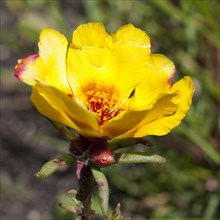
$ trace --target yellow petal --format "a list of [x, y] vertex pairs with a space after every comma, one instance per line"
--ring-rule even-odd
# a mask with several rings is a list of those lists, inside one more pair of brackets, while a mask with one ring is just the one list
[[135, 27], [131, 24], [127, 24], [118, 29], [118, 31], [114, 34], [112, 35], [113, 41], [113, 43], [117, 43], [120, 44], [125, 47], [130, 46], [132, 46], [138, 48], [143, 48], [148, 53], [150, 53], [150, 47], [151, 47], [150, 43], [150, 39], [147, 34], [143, 31]]
[[[146, 71], [147, 63], [149, 52], [146, 48], [149, 43], [149, 38], [145, 33], [130, 25], [125, 26], [117, 31], [112, 37], [106, 33], [103, 26], [99, 23], [90, 23], [80, 26], [73, 34], [73, 42], [68, 52], [67, 67], [68, 78], [75, 95], [84, 103], [87, 97], [85, 96], [87, 89], [93, 85], [97, 91], [103, 92], [100, 90], [105, 87], [115, 88], [117, 94], [119, 94], [119, 100], [123, 103], [130, 95], [133, 90], [141, 81]], [[100, 33], [97, 31], [101, 30]]]
[[[172, 101], [177, 104], [178, 104], [178, 108], [176, 110], [175, 114], [155, 119], [156, 120], [147, 123], [143, 126], [142, 126], [134, 133], [134, 137], [140, 137], [148, 135], [157, 135], [159, 136], [164, 135], [168, 133], [174, 128], [180, 124], [182, 119], [184, 118], [191, 104], [192, 98], [194, 91], [194, 86], [192, 81], [190, 77], [184, 77], [184, 78], [173, 85], [172, 90], [177, 92], [177, 94]], [[151, 112], [160, 111], [162, 110], [156, 108], [152, 108]]]
[[118, 29], [115, 34], [112, 35], [112, 45], [110, 46], [112, 55], [113, 55], [115, 67], [115, 75], [114, 73], [115, 82], [114, 83], [120, 91], [121, 94], [124, 94], [123, 98], [127, 99], [132, 92], [135, 87], [141, 82], [147, 70], [147, 66], [149, 61], [150, 47], [150, 40], [147, 34], [143, 31], [135, 27], [131, 24], [127, 24]]
[[38, 54], [34, 54], [29, 56], [28, 56], [22, 59], [20, 59], [19, 58], [18, 63], [15, 67], [14, 75], [20, 80], [30, 85], [34, 85], [35, 83], [35, 79], [39, 74], [39, 68], [41, 65], [41, 59], [40, 59]]
[[109, 136], [112, 138], [120, 138], [133, 137], [135, 132], [141, 127], [150, 122], [156, 119], [164, 117], [168, 115], [173, 115], [177, 109], [177, 105], [172, 101], [175, 95], [175, 93], [167, 95], [168, 94], [158, 100], [156, 104], [151, 109], [139, 111], [139, 110], [128, 110], [124, 112], [120, 115], [105, 123], [102, 127], [103, 136], [104, 135]]
[[80, 25], [73, 33], [72, 40], [72, 46], [75, 48], [81, 48], [88, 46], [95, 46], [100, 48], [106, 46], [106, 42], [108, 34], [107, 33], [103, 24], [102, 23], [90, 22], [89, 23]]
[[133, 97], [132, 100], [132, 105], [131, 103], [132, 108], [140, 110], [147, 109], [151, 107], [155, 104], [156, 101], [166, 93], [169, 93], [169, 90], [172, 85], [172, 82], [171, 82], [175, 72], [175, 67], [173, 63], [169, 59], [164, 56], [160, 54], [151, 54], [150, 57], [145, 75], [143, 79], [139, 85], [135, 88], [135, 92]]
[[94, 48], [90, 50], [84, 50], [86, 49], [81, 50], [75, 49], [71, 47], [68, 52], [67, 63], [67, 67], [68, 79], [74, 93], [78, 98], [84, 99], [83, 97], [85, 88], [95, 84], [99, 85], [106, 84], [110, 85], [114, 83], [112, 83], [111, 69], [115, 67], [112, 65], [111, 55], [108, 49], [105, 48], [101, 49]]
[[65, 36], [54, 30], [49, 28], [48, 28], [41, 30], [40, 36], [39, 47], [39, 51], [40, 59], [41, 57], [43, 63], [41, 69], [40, 68], [39, 78], [43, 81], [49, 85], [50, 85], [68, 93], [70, 93], [70, 90], [69, 85], [67, 80], [66, 69], [66, 58], [68, 42]]
[[66, 94], [53, 87], [48, 86], [41, 83], [37, 82], [35, 86], [33, 87], [33, 91], [31, 97], [32, 102], [36, 107], [39, 112], [45, 116], [51, 119], [62, 123], [74, 129], [81, 134], [83, 134], [86, 136], [97, 136], [99, 131], [98, 120], [95, 115], [89, 112], [82, 107], [75, 101], [73, 97], [69, 96]]
[[39, 54], [35, 54], [27, 57], [18, 61], [18, 65], [15, 68], [15, 76], [26, 83], [32, 86], [35, 84], [35, 80], [41, 80], [50, 85], [68, 93], [72, 93], [71, 92], [67, 79], [66, 70], [66, 56], [68, 43], [65, 36], [54, 30], [49, 28], [41, 30], [39, 44], [38, 43], [39, 48]]

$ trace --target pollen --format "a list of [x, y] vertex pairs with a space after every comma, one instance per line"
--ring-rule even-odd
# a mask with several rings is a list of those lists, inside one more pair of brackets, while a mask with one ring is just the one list
[[93, 112], [100, 117], [100, 121], [99, 124], [103, 126], [104, 122], [109, 120], [113, 118], [123, 111], [119, 104], [119, 99], [117, 93], [111, 90], [103, 91], [105, 90], [99, 91], [90, 90], [86, 92], [87, 96], [87, 107], [89, 111]]

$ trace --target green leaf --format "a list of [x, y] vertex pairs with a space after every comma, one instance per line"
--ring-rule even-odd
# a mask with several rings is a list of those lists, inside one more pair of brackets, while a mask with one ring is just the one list
[[122, 163], [120, 164], [127, 163], [165, 163], [166, 161], [166, 159], [161, 156], [160, 156], [156, 154], [151, 155], [143, 152], [131, 152], [129, 153], [119, 153], [115, 154], [116, 163]]
[[101, 208], [104, 218], [105, 219], [107, 220], [109, 215], [108, 213], [109, 203], [109, 188], [107, 180], [105, 176], [99, 168], [93, 167], [92, 168], [92, 173], [94, 178], [98, 185], [98, 193], [100, 200], [101, 204]]
[[74, 157], [68, 154], [67, 154], [55, 159], [49, 161], [43, 165], [40, 171], [35, 174], [35, 177], [41, 179], [45, 178], [51, 175], [57, 170], [61, 167], [71, 163], [75, 162], [75, 161]]

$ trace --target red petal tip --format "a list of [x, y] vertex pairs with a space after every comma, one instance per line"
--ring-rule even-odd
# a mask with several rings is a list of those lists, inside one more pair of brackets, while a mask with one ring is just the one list
[[24, 72], [27, 64], [31, 62], [34, 62], [39, 56], [39, 54], [32, 54], [34, 55], [30, 55], [22, 59], [20, 59], [17, 61], [18, 63], [15, 67], [14, 73], [15, 77], [19, 79], [19, 80], [23, 80], [21, 78], [22, 72]]

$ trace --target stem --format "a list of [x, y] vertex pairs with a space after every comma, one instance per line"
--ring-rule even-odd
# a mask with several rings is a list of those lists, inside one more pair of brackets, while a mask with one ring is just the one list
[[81, 162], [79, 167], [78, 165], [77, 168], [77, 172], [79, 172], [78, 168], [79, 169], [81, 169], [79, 179], [79, 190], [77, 195], [77, 199], [81, 201], [83, 206], [82, 212], [81, 215], [81, 220], [91, 220], [90, 212], [91, 210], [91, 201], [93, 188], [95, 184], [95, 182], [91, 171], [91, 167], [89, 165], [85, 165], [84, 163], [83, 167], [81, 166], [82, 164]]

